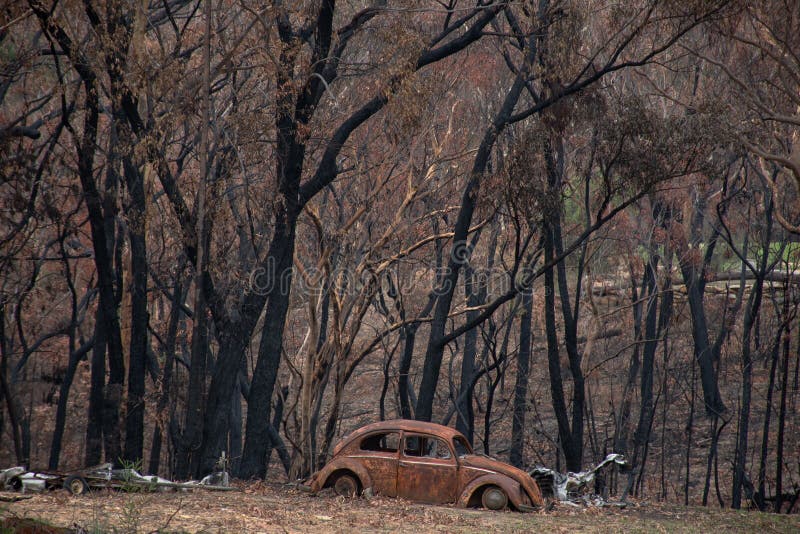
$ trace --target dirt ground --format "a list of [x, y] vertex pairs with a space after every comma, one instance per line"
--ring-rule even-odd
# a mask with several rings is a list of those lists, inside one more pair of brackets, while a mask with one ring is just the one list
[[[0, 502], [0, 532], [22, 531], [23, 519], [33, 519], [74, 532], [253, 532], [414, 532], [451, 532], [456, 533], [549, 531], [554, 532], [800, 532], [800, 517], [658, 504], [645, 502], [633, 504], [624, 509], [615, 507], [578, 509], [561, 505], [548, 512], [526, 514], [459, 509], [449, 506], [428, 506], [396, 499], [380, 498], [347, 500], [331, 495], [312, 496], [284, 486], [252, 484], [237, 492], [127, 493], [103, 491], [83, 496], [73, 496], [62, 490], [41, 494], [19, 502]], [[45, 527], [41, 532], [59, 532]]]

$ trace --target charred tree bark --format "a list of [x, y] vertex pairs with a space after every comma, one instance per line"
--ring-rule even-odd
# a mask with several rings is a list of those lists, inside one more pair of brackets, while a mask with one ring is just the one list
[[415, 324], [404, 327], [401, 332], [403, 339], [403, 352], [398, 365], [398, 393], [400, 406], [401, 418], [410, 419], [413, 415], [411, 410], [412, 402], [410, 398], [409, 375], [413, 356], [418, 325]]
[[[285, 447], [284, 443], [277, 439], [277, 429], [279, 429], [283, 418], [284, 404], [284, 400], [288, 394], [288, 387], [284, 386], [276, 396], [273, 418], [269, 431], [271, 439], [266, 452], [266, 466], [269, 467], [271, 455], [273, 450], [277, 451], [284, 471], [288, 476], [291, 466], [291, 460]], [[323, 463], [321, 457], [318, 463]]]
[[84, 463], [87, 467], [96, 465], [101, 462], [103, 449], [102, 438], [102, 416], [106, 367], [105, 362], [106, 354], [107, 338], [102, 317], [102, 309], [98, 306], [95, 316], [95, 330], [94, 334], [95, 342], [92, 352], [91, 363], [90, 386], [86, 433], [86, 446]]
[[[778, 430], [776, 452], [775, 497], [774, 510], [777, 514], [781, 512], [783, 503], [783, 476], [784, 454], [785, 432], [787, 416], [787, 395], [789, 368], [789, 362], [791, 350], [791, 329], [790, 324], [787, 320], [787, 325], [783, 340], [781, 370], [781, 390], [778, 421]], [[788, 292], [788, 284], [786, 288], [785, 299]], [[800, 366], [800, 357], [798, 357], [798, 366]], [[798, 386], [795, 380], [795, 389]]]
[[144, 187], [144, 177], [130, 155], [123, 158], [125, 176], [130, 199], [125, 211], [127, 216], [131, 263], [131, 324], [126, 421], [125, 448], [124, 457], [126, 461], [135, 464], [142, 461], [144, 457], [144, 433], [145, 381], [148, 340], [147, 277], [146, 211], [146, 201]]
[[[670, 287], [670, 277], [667, 276], [663, 287], [659, 288], [657, 281], [658, 264], [661, 259], [655, 244], [651, 242], [649, 246], [648, 261], [645, 267], [645, 274], [642, 288], [646, 298], [646, 305], [644, 341], [642, 356], [640, 387], [640, 403], [639, 418], [634, 437], [633, 468], [625, 492], [625, 498], [633, 490], [634, 478], [637, 473], [641, 482], [645, 466], [649, 441], [655, 412], [653, 392], [655, 365], [655, 356], [660, 339], [668, 327], [672, 314], [672, 293]], [[653, 207], [654, 220], [660, 221], [663, 207], [657, 200]], [[668, 259], [665, 266], [668, 274], [672, 263]], [[665, 256], [671, 256], [670, 248], [666, 246]]]
[[690, 409], [686, 429], [687, 436], [686, 445], [685, 467], [684, 492], [684, 505], [688, 507], [689, 501], [690, 475], [691, 471], [691, 451], [694, 426], [696, 387], [696, 361], [692, 361], [692, 368], [690, 402]]
[[[83, 76], [86, 95], [86, 112], [83, 138], [78, 148], [78, 172], [83, 189], [91, 231], [95, 264], [98, 278], [100, 318], [106, 341], [105, 345], [109, 363], [109, 379], [104, 391], [102, 406], [102, 425], [106, 460], [118, 465], [121, 457], [121, 447], [119, 423], [119, 411], [125, 374], [120, 329], [115, 292], [115, 275], [112, 256], [108, 245], [113, 240], [108, 236], [105, 218], [104, 201], [97, 187], [93, 170], [99, 112], [99, 104], [95, 76], [87, 74]], [[110, 198], [105, 202], [113, 202]]]
[[[59, 398], [56, 411], [55, 424], [51, 445], [50, 456], [48, 463], [48, 468], [54, 470], [58, 469], [59, 459], [61, 451], [64, 428], [66, 423], [66, 415], [69, 392], [73, 382], [78, 362], [93, 347], [93, 340], [83, 345], [79, 353], [76, 344], [76, 339], [79, 319], [78, 314], [78, 302], [77, 293], [73, 280], [73, 276], [64, 242], [66, 235], [62, 234], [59, 239], [65, 280], [70, 291], [71, 319], [68, 329], [69, 345], [69, 355], [67, 367], [59, 389]], [[87, 296], [87, 308], [88, 306], [88, 294]]]
[[66, 416], [69, 393], [74, 379], [78, 364], [83, 357], [93, 348], [94, 340], [89, 340], [80, 347], [70, 352], [67, 368], [59, 389], [59, 399], [56, 411], [55, 424], [51, 446], [48, 468], [52, 470], [57, 470], [58, 468], [62, 445], [63, 434], [66, 423]]
[[[752, 389], [752, 332], [755, 319], [758, 315], [762, 299], [763, 289], [763, 278], [759, 278], [756, 282], [751, 294], [744, 316], [742, 350], [742, 394], [737, 443], [737, 452], [735, 459], [731, 507], [735, 509], [741, 508], [742, 492], [745, 475], [745, 466], [747, 455]], [[766, 262], [766, 254], [763, 261]]]
[[533, 300], [531, 291], [525, 291], [522, 296], [522, 314], [520, 318], [519, 351], [517, 359], [517, 369], [514, 392], [511, 447], [509, 461], [513, 466], [521, 468], [524, 464], [524, 451], [525, 417], [527, 409], [527, 401], [528, 379], [532, 339], [531, 331], [532, 311]]
[[766, 510], [766, 475], [770, 428], [773, 409], [773, 398], [775, 387], [776, 372], [780, 358], [781, 339], [787, 326], [788, 299], [785, 299], [783, 320], [770, 353], [770, 362], [771, 360], [769, 379], [767, 387], [767, 393], [763, 419], [761, 448], [759, 457], [758, 486], [755, 498], [760, 511]]
[[[744, 312], [742, 329], [741, 366], [742, 384], [736, 450], [734, 461], [733, 484], [731, 498], [731, 508], [740, 509], [742, 502], [742, 493], [745, 485], [749, 486], [746, 492], [752, 495], [752, 485], [746, 476], [745, 470], [748, 453], [749, 430], [752, 390], [752, 358], [753, 330], [757, 325], [763, 297], [763, 288], [766, 275], [775, 268], [777, 260], [771, 260], [773, 231], [773, 203], [769, 200], [771, 195], [766, 195], [764, 202], [764, 219], [749, 223], [755, 225], [756, 233], [760, 241], [757, 253], [757, 261], [752, 263], [748, 258], [747, 236], [742, 248], [738, 250], [732, 239], [723, 218], [719, 218], [726, 231], [725, 236], [729, 246], [740, 259], [742, 263], [742, 275], [740, 279], [740, 286], [745, 286], [744, 274], [748, 269], [755, 277]], [[775, 253], [778, 258], [782, 257], [785, 248], [785, 244]], [[748, 215], [753, 213], [748, 209]]]
[[[211, 230], [206, 211], [206, 191], [211, 169], [209, 132], [210, 126], [210, 64], [211, 0], [204, 0], [203, 13], [205, 30], [202, 49], [201, 88], [201, 118], [199, 156], [200, 175], [194, 213], [196, 244], [196, 255], [193, 259], [195, 276], [191, 363], [184, 434], [181, 436], [179, 452], [177, 456], [176, 471], [178, 477], [185, 478], [191, 473], [198, 478], [212, 469], [218, 455], [225, 448], [222, 441], [227, 435], [227, 427], [214, 429], [219, 446], [214, 452], [214, 458], [209, 462], [201, 458], [204, 441], [204, 412], [206, 408], [206, 386], [209, 351], [209, 323], [204, 282], [209, 277], [208, 270], [209, 250]], [[233, 383], [226, 391], [227, 395], [232, 395]]]
[[[625, 385], [623, 391], [619, 415], [616, 422], [614, 441], [614, 450], [621, 454], [628, 455], [628, 443], [630, 435], [631, 415], [631, 405], [637, 379], [639, 375], [641, 366], [641, 346], [639, 342], [642, 338], [642, 315], [643, 301], [640, 297], [638, 288], [636, 284], [634, 269], [631, 263], [629, 267], [631, 286], [631, 305], [633, 320], [634, 346], [632, 352]], [[648, 270], [644, 272], [641, 288], [644, 292]]]
[[[475, 382], [478, 330], [474, 328], [464, 333], [464, 345], [459, 388], [454, 404], [457, 415], [456, 427], [468, 440], [472, 445], [474, 438], [474, 418], [473, 395]], [[466, 267], [464, 282], [468, 308], [477, 308], [486, 302], [488, 291], [488, 280], [482, 279], [480, 274], [468, 263]], [[486, 273], [491, 273], [495, 264], [495, 255], [499, 232], [499, 225], [495, 221], [489, 241], [487, 255]], [[477, 320], [479, 313], [477, 309], [466, 313], [466, 324]], [[477, 230], [470, 246], [470, 258], [481, 234], [481, 230]]]
[[[264, 477], [266, 473], [266, 452], [270, 440], [269, 433], [270, 410], [283, 344], [283, 329], [288, 308], [292, 274], [291, 268], [295, 242], [295, 226], [297, 214], [297, 204], [291, 203], [292, 193], [291, 185], [284, 195], [287, 205], [279, 211], [271, 246], [270, 257], [277, 258], [276, 269], [280, 283], [272, 290], [266, 308], [256, 366], [253, 375], [248, 406], [247, 429], [243, 454], [239, 475], [243, 478]], [[204, 464], [212, 459], [205, 455]]]
[[[202, 444], [203, 436], [204, 412], [206, 408], [206, 389], [209, 336], [206, 302], [202, 290], [195, 288], [194, 310], [191, 349], [191, 364], [189, 370], [189, 379], [184, 429], [179, 440], [179, 446], [176, 456], [176, 477], [182, 479], [201, 475], [198, 469], [200, 462], [198, 452]], [[200, 284], [203, 274], [202, 269], [199, 273], [195, 273], [194, 284]], [[207, 258], [207, 254], [202, 251], [204, 247], [199, 247], [198, 253]]]
[[12, 396], [7, 380], [8, 350], [5, 333], [5, 308], [4, 304], [0, 302], [0, 351], [3, 351], [0, 355], [0, 394], [5, 401], [9, 416], [16, 460], [20, 464], [24, 464], [25, 459], [20, 434], [20, 421], [15, 400]]
[[706, 412], [708, 415], [725, 413], [726, 409], [721, 397], [716, 377], [715, 363], [718, 359], [721, 343], [710, 344], [708, 325], [703, 301], [706, 269], [714, 251], [719, 233], [715, 230], [706, 245], [701, 264], [697, 266], [693, 258], [695, 251], [700, 251], [700, 237], [704, 226], [706, 203], [704, 197], [698, 196], [695, 202], [695, 210], [691, 220], [690, 237], [691, 248], [685, 247], [678, 251], [678, 259], [687, 294], [692, 327], [692, 335], [694, 346], [694, 355], [698, 362]]
[[[464, 343], [458, 395], [456, 402], [456, 429], [464, 435], [472, 445], [474, 434], [474, 414], [472, 394], [473, 388], [469, 385], [474, 372], [477, 350], [477, 343], [478, 333], [477, 329], [472, 329], [464, 334]], [[474, 287], [474, 274], [468, 266], [464, 279], [468, 307], [474, 307], [480, 305]], [[470, 322], [477, 317], [478, 311], [469, 311], [466, 315], [466, 321]]]
[[[544, 272], [545, 312], [545, 324], [551, 396], [555, 416], [558, 424], [559, 440], [565, 458], [567, 471], [579, 472], [582, 464], [582, 429], [583, 423], [582, 414], [583, 410], [582, 395], [574, 391], [583, 387], [583, 382], [573, 383], [573, 403], [577, 400], [581, 409], [579, 414], [573, 404], [573, 420], [571, 424], [564, 392], [556, 318], [556, 284], [555, 267], [551, 263], [556, 258], [551, 227], [545, 227], [544, 249], [545, 264], [551, 264]], [[578, 424], [580, 429], [574, 428]]]
[[176, 275], [166, 337], [162, 350], [165, 357], [161, 376], [156, 416], [156, 422], [151, 445], [148, 473], [153, 474], [159, 474], [161, 451], [163, 436], [168, 434], [168, 429], [174, 415], [174, 406], [170, 401], [171, 397], [172, 379], [175, 361], [177, 333], [181, 315], [181, 305], [184, 298], [182, 275], [183, 261]]
[[229, 470], [233, 472], [238, 472], [238, 465], [240, 461], [242, 453], [242, 440], [243, 434], [242, 432], [243, 424], [241, 380], [237, 380], [233, 393], [233, 397], [231, 404], [230, 425], [227, 451], [230, 464]]

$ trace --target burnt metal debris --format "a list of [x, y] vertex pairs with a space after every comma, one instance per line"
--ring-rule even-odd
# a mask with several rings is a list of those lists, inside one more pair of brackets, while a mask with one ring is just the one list
[[590, 505], [607, 505], [606, 501], [600, 496], [592, 494], [591, 485], [595, 480], [598, 473], [611, 466], [618, 465], [623, 470], [628, 468], [627, 462], [622, 454], [612, 453], [607, 455], [605, 459], [594, 467], [590, 469], [576, 473], [571, 472], [561, 473], [549, 468], [538, 466], [532, 469], [530, 474], [537, 482], [544, 496], [553, 498], [560, 502], [567, 503], [580, 503]]
[[465, 437], [454, 429], [437, 424], [410, 420], [395, 420], [370, 424], [351, 433], [336, 445], [332, 459], [322, 469], [311, 476], [304, 488], [312, 494], [331, 487], [339, 495], [350, 497], [374, 494], [436, 504], [453, 503], [461, 507], [482, 507], [493, 510], [511, 509], [527, 512], [543, 508], [544, 501], [536, 481], [527, 473], [510, 465], [484, 455], [475, 454]]
[[134, 469], [114, 469], [111, 463], [107, 463], [77, 471], [65, 472], [37, 470], [30, 471], [24, 467], [14, 467], [0, 471], [0, 489], [22, 492], [40, 492], [53, 489], [63, 488], [75, 495], [80, 495], [93, 490], [106, 488], [127, 491], [163, 491], [199, 489], [217, 491], [230, 491], [238, 489], [229, 485], [229, 477], [227, 472], [214, 473], [199, 481], [175, 482], [156, 476], [144, 476]]

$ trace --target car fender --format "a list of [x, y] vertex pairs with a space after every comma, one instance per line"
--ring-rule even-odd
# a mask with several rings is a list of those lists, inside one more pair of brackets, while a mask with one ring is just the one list
[[362, 490], [372, 487], [372, 480], [367, 471], [360, 462], [350, 458], [344, 458], [336, 459], [328, 463], [324, 468], [313, 475], [309, 484], [311, 491], [315, 493], [327, 486], [329, 477], [337, 471], [344, 470], [348, 470], [354, 473], [360, 480]]
[[529, 498], [524, 499], [529, 502], [523, 502], [521, 494], [525, 494], [525, 490], [517, 481], [512, 478], [502, 474], [494, 473], [481, 476], [471, 481], [462, 491], [457, 503], [458, 507], [466, 508], [467, 507], [474, 492], [484, 486], [494, 485], [500, 487], [507, 494], [509, 501], [515, 508], [526, 507], [530, 507]]

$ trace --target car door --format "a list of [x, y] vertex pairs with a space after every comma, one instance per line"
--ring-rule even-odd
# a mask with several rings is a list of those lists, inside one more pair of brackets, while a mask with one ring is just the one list
[[354, 458], [358, 458], [371, 477], [373, 485], [373, 491], [377, 494], [393, 497], [397, 496], [398, 451], [400, 443], [400, 431], [382, 431], [370, 434], [361, 440], [358, 453], [350, 456]]
[[458, 467], [452, 449], [445, 440], [434, 436], [415, 433], [404, 433], [398, 466], [398, 480], [397, 484], [398, 496], [411, 500], [430, 503], [438, 503], [455, 502], [456, 496]]

